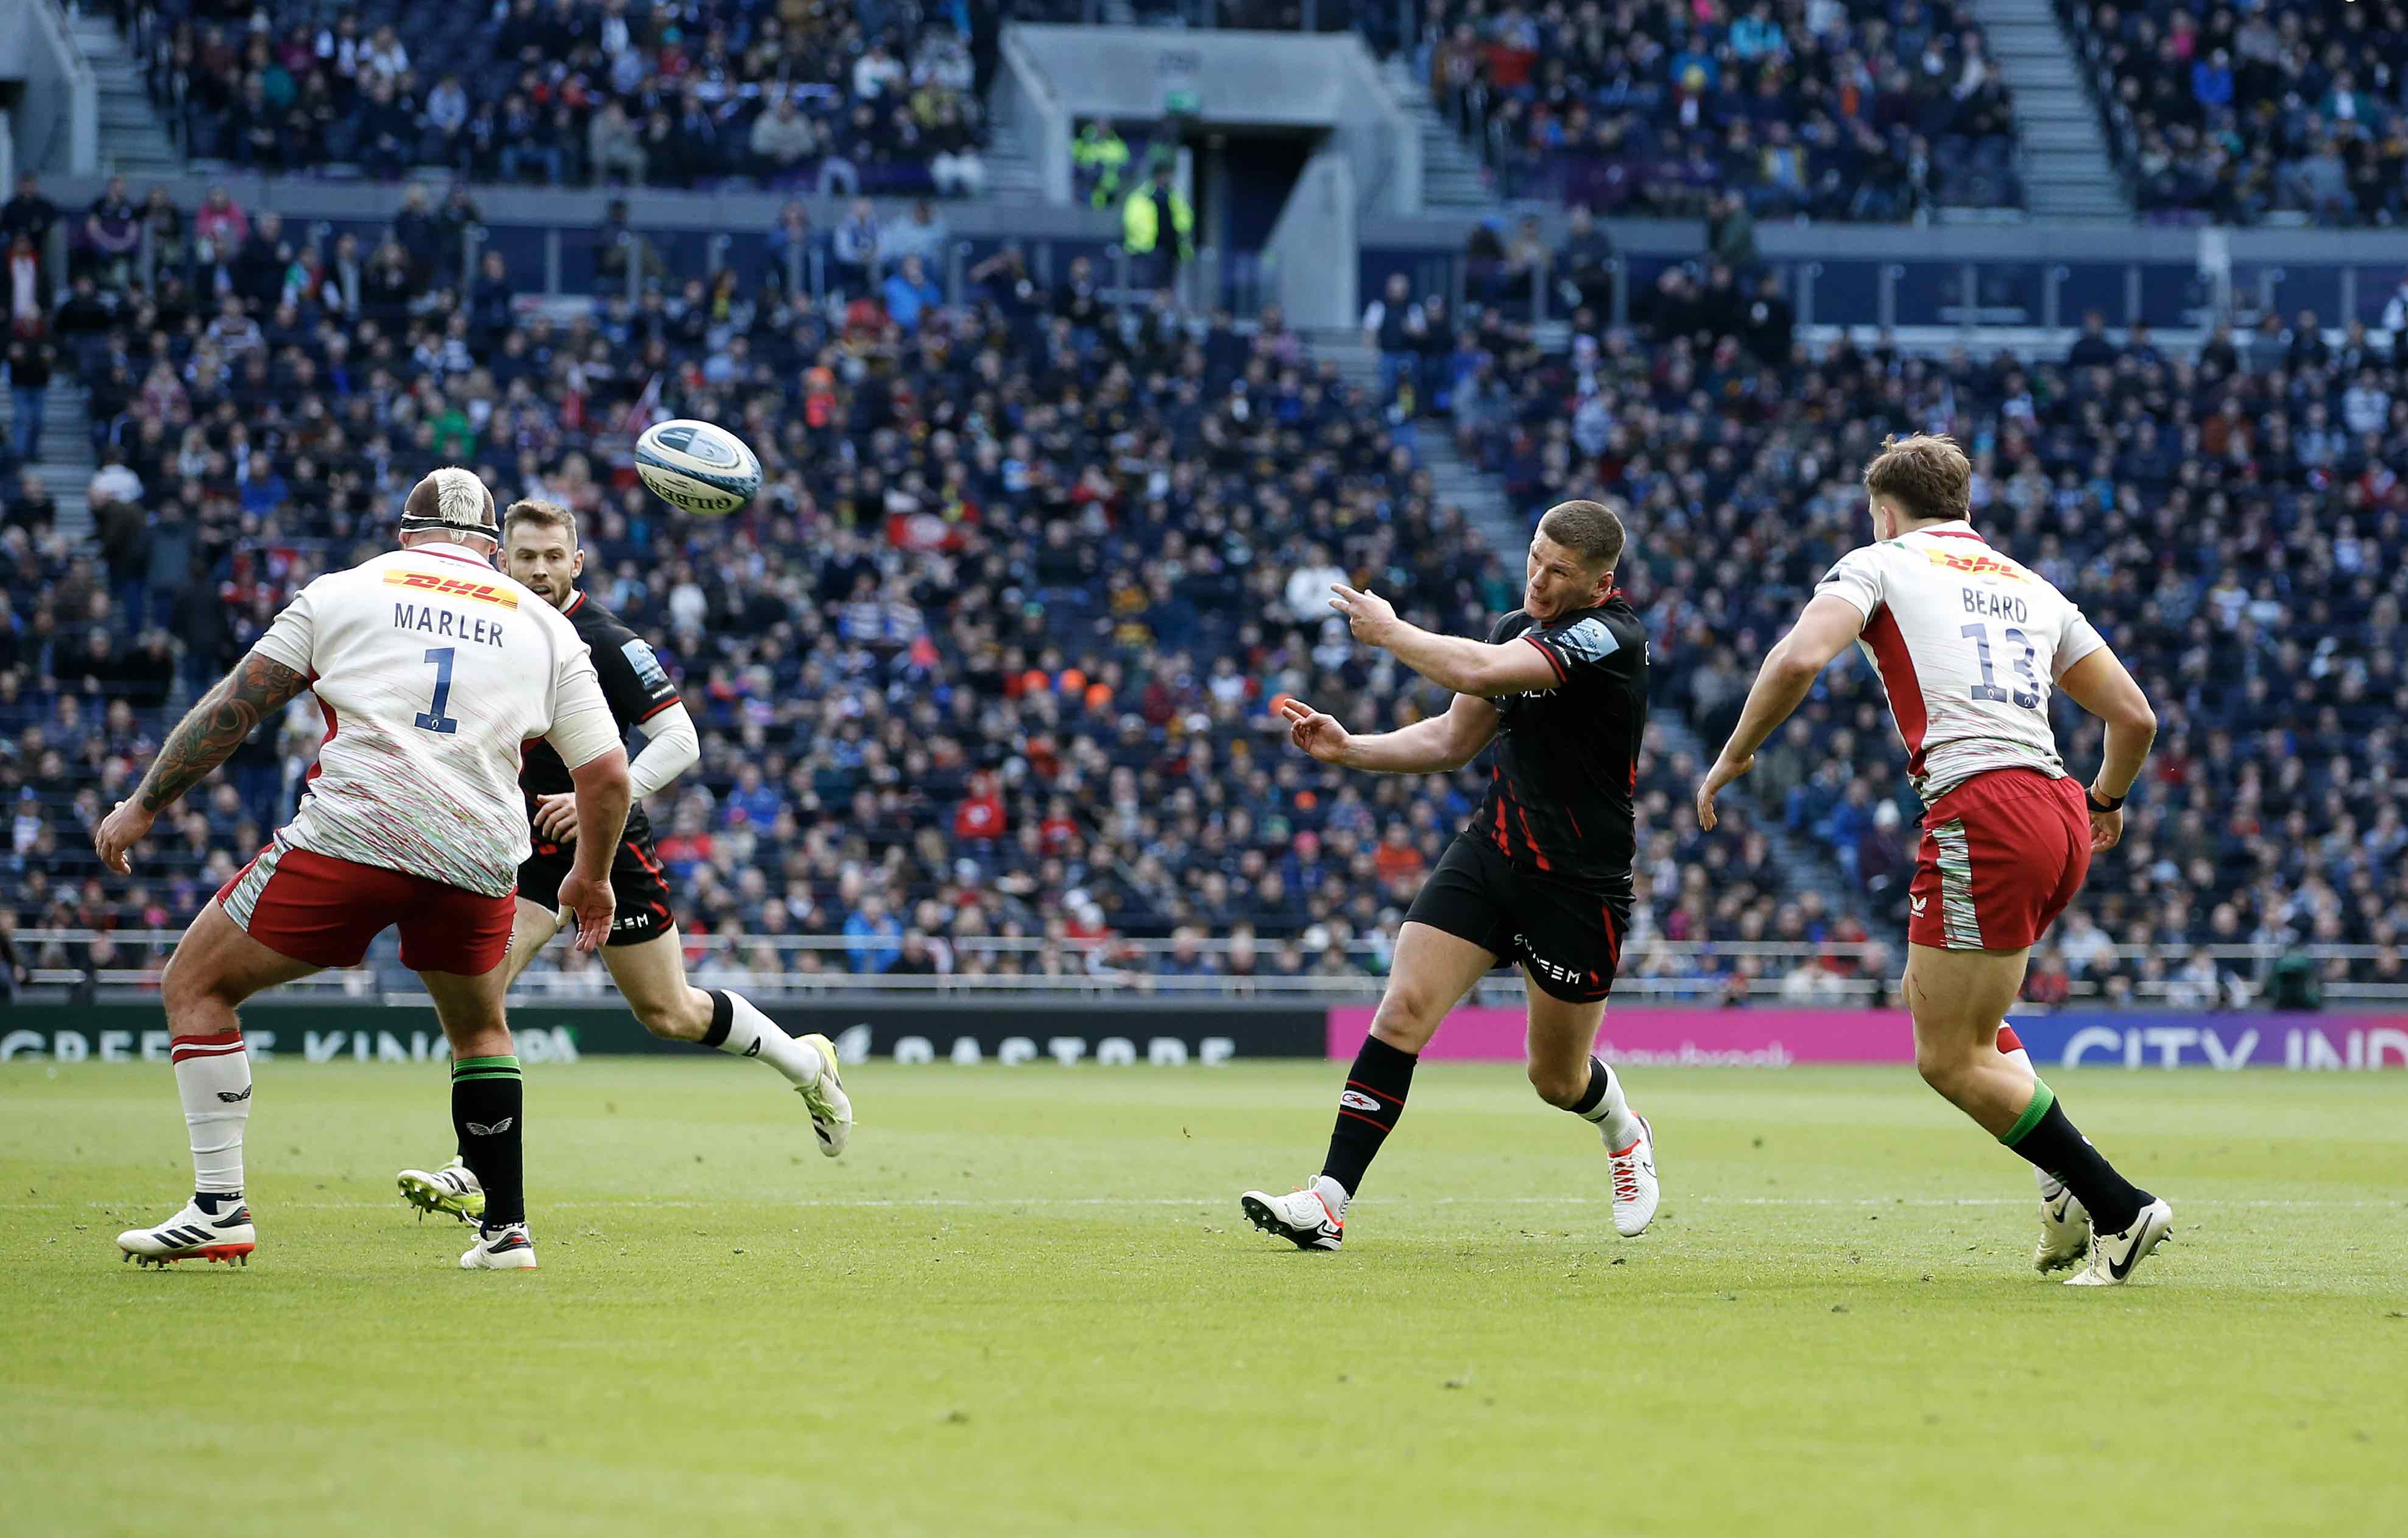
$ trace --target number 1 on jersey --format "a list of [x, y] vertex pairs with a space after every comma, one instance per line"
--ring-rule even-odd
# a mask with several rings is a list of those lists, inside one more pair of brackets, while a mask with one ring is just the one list
[[2038, 709], [2041, 702], [2037, 675], [2034, 668], [2035, 649], [2020, 628], [2008, 627], [2003, 634], [2010, 646], [2021, 646], [2022, 655], [2015, 660], [2014, 668], [2031, 685], [2031, 689], [2012, 692], [1996, 683], [1987, 625], [1977, 623], [1961, 626], [1960, 634], [1975, 642], [1983, 682], [1971, 687], [1970, 696], [1977, 701], [2011, 702], [2023, 709]]
[[456, 734], [459, 725], [458, 719], [444, 714], [452, 685], [456, 648], [429, 648], [424, 654], [424, 661], [435, 665], [437, 671], [430, 710], [417, 713], [413, 723], [418, 728], [442, 734]]

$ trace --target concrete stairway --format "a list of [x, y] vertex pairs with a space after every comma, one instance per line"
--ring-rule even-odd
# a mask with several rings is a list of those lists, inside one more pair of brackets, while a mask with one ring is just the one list
[[[31, 466], [39, 475], [57, 506], [57, 526], [61, 533], [79, 539], [92, 529], [86, 489], [96, 467], [88, 430], [83, 390], [62, 371], [46, 392], [41, 459]], [[0, 391], [0, 420], [7, 423], [10, 441], [22, 449], [23, 438], [15, 421], [13, 395]]]
[[72, 10], [70, 19], [73, 35], [94, 72], [98, 92], [98, 148], [102, 170], [124, 175], [136, 200], [142, 195], [144, 180], [180, 173], [184, 161], [148, 94], [138, 61], [130, 44], [106, 16]]
[[1407, 57], [1400, 55], [1386, 60], [1380, 67], [1392, 93], [1412, 122], [1421, 141], [1424, 205], [1434, 211], [1491, 208], [1497, 203], [1488, 173], [1475, 151], [1432, 102], [1426, 79], [1417, 75]]
[[[1458, 508], [1493, 549], [1517, 553], [1528, 541], [1529, 530], [1517, 525], [1507, 498], [1493, 478], [1458, 455], [1446, 424], [1440, 419], [1423, 419], [1407, 428], [1419, 464], [1430, 473], [1437, 500]], [[1376, 400], [1379, 395], [1378, 355], [1355, 331], [1319, 330], [1307, 334], [1312, 357], [1335, 361], [1344, 381]]]
[[2100, 119], [2084, 83], [2075, 53], [2046, 0], [1971, 0], [1997, 65], [2014, 93], [2028, 212], [2035, 219], [2129, 221], [2134, 215], [2129, 197], [2111, 160]]
[[1038, 202], [1042, 195], [1039, 166], [1017, 123], [998, 120], [993, 124], [989, 142], [982, 157], [987, 173], [987, 196], [1002, 202]]

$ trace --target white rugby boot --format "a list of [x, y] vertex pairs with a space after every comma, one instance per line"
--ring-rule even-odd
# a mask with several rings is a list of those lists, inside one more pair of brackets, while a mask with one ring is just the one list
[[460, 1268], [467, 1270], [492, 1270], [538, 1269], [538, 1262], [527, 1226], [524, 1221], [498, 1226], [480, 1226], [478, 1241], [460, 1258]]
[[434, 1172], [406, 1169], [397, 1175], [397, 1186], [403, 1199], [425, 1214], [448, 1214], [470, 1224], [480, 1219], [485, 1208], [485, 1196], [477, 1176], [456, 1157], [448, 1164]]
[[2086, 1210], [2063, 1184], [2044, 1171], [2039, 1171], [2041, 1236], [2034, 1254], [2035, 1270], [2044, 1274], [2079, 1264], [2083, 1260], [2090, 1234], [2090, 1221]]
[[1287, 1239], [1303, 1250], [1337, 1251], [1342, 1243], [1344, 1212], [1350, 1199], [1334, 1179], [1323, 1175], [1305, 1187], [1279, 1197], [1259, 1190], [1241, 1193], [1241, 1208], [1248, 1220], [1258, 1229]]
[[1655, 1163], [1652, 1126], [1643, 1115], [1640, 1115], [1641, 1135], [1623, 1149], [1612, 1149], [1611, 1137], [1604, 1138], [1608, 1147], [1612, 1192], [1612, 1220], [1617, 1233], [1623, 1237], [1635, 1237], [1644, 1232], [1654, 1218], [1659, 1203], [1660, 1190]]
[[825, 1035], [814, 1033], [800, 1038], [798, 1042], [818, 1051], [823, 1066], [819, 1076], [811, 1085], [796, 1086], [796, 1092], [806, 1104], [823, 1155], [833, 1158], [844, 1152], [853, 1129], [854, 1118], [851, 1102], [843, 1088], [836, 1046]]
[[125, 1230], [116, 1240], [124, 1258], [139, 1265], [165, 1266], [179, 1260], [196, 1258], [247, 1266], [247, 1258], [255, 1249], [256, 1232], [247, 1203], [234, 1196], [212, 1203], [222, 1210], [211, 1214], [191, 1200], [168, 1220], [152, 1229]]
[[2124, 1286], [2140, 1263], [2161, 1243], [2170, 1240], [2172, 1218], [2170, 1203], [2156, 1198], [2143, 1207], [2128, 1228], [2117, 1233], [2100, 1233], [2094, 1224], [2089, 1241], [2087, 1262], [2064, 1285], [2074, 1286]]

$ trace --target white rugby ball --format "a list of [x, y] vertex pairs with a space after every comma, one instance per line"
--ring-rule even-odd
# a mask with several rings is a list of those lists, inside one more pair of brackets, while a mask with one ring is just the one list
[[764, 474], [756, 455], [739, 438], [711, 424], [684, 418], [657, 423], [640, 435], [634, 449], [638, 476], [655, 496], [693, 514], [710, 516], [729, 514], [752, 498], [760, 489]]

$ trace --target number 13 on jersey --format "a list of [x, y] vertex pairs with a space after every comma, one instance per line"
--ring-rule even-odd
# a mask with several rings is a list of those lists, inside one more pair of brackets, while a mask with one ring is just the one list
[[[1964, 625], [1959, 633], [1976, 643], [1983, 682], [1971, 687], [1971, 697], [1977, 701], [2011, 702], [2023, 709], [2039, 709], [2042, 700], [2034, 663], [2036, 652], [2021, 628], [2006, 626], [2002, 636], [2010, 650], [2019, 649], [2021, 654], [2014, 662], [2014, 668], [2030, 685], [2029, 690], [2010, 690], [1996, 683], [1989, 627], [1985, 622]], [[448, 660], [444, 679], [449, 682]]]

